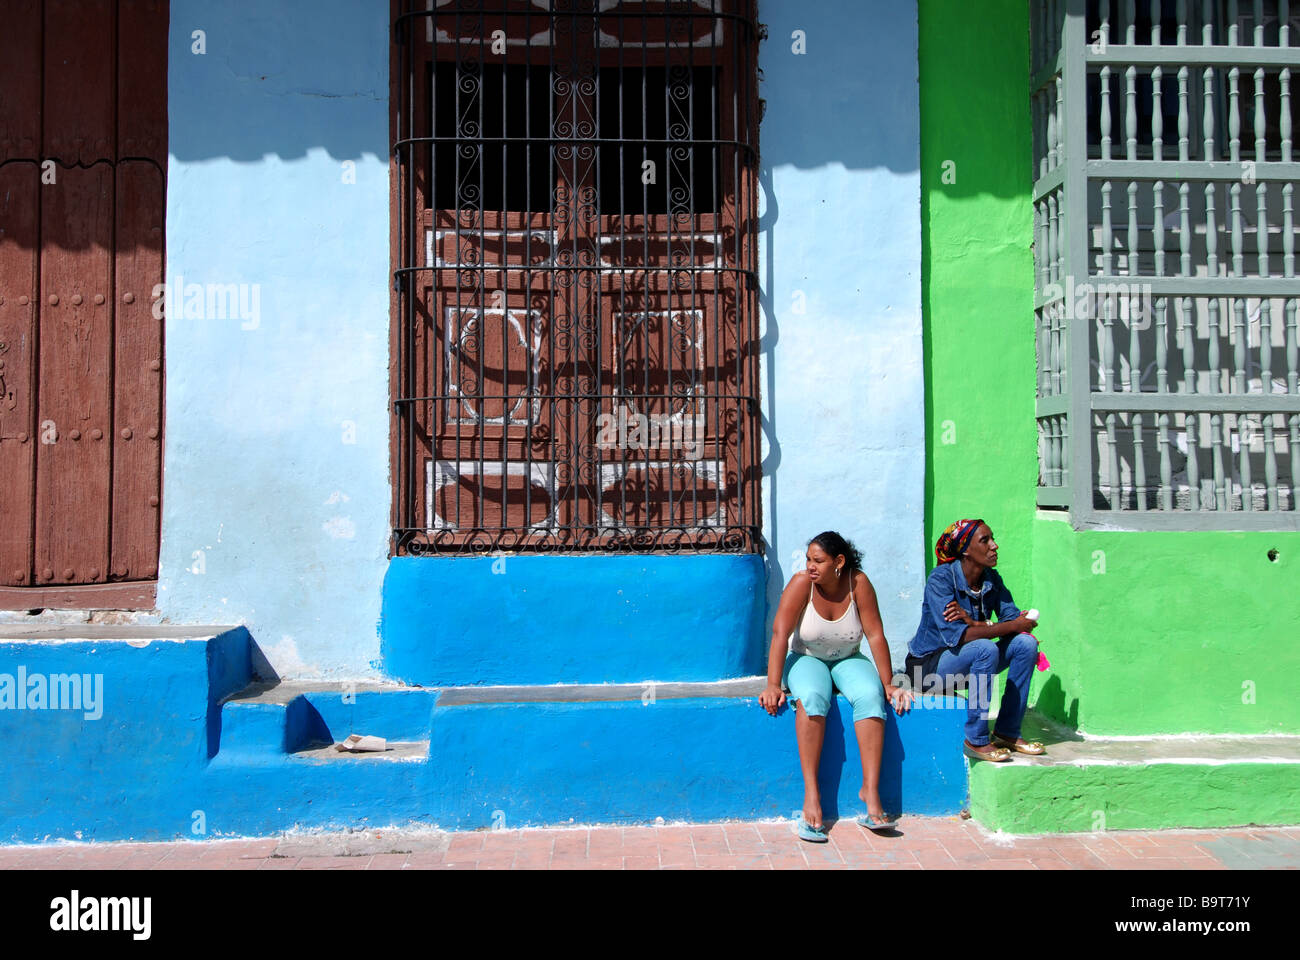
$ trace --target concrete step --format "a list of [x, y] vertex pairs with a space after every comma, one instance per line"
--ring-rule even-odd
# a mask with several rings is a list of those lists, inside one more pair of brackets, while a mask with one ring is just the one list
[[[765, 677], [710, 682], [443, 688], [434, 708], [430, 754], [437, 764], [431, 775], [445, 806], [439, 822], [457, 830], [505, 823], [513, 826], [592, 822], [644, 822], [656, 819], [701, 821], [795, 815], [802, 804], [802, 783], [790, 707], [771, 718], [757, 703]], [[966, 702], [959, 698], [925, 697], [907, 717], [887, 717], [881, 783], [882, 799], [888, 809], [907, 813], [955, 814], [966, 805], [966, 774], [959, 747]], [[831, 819], [862, 814], [860, 761], [848, 702], [839, 696], [828, 720], [819, 779], [825, 816]]]
[[[418, 817], [451, 829], [609, 822], [693, 821], [795, 815], [802, 804], [802, 784], [790, 708], [771, 718], [756, 702], [766, 678], [750, 677], [709, 682], [484, 686], [427, 689], [378, 684], [352, 686], [333, 683], [252, 684], [223, 703], [221, 749], [210, 767], [235, 772], [260, 791], [276, 793], [277, 785], [257, 768], [293, 766], [291, 792], [301, 801], [314, 795], [313, 818], [341, 803], [355, 809], [410, 808]], [[887, 808], [907, 813], [954, 814], [966, 805], [966, 776], [958, 747], [965, 702], [959, 698], [926, 697], [908, 717], [887, 719], [881, 790]], [[820, 776], [824, 813], [830, 819], [862, 814], [860, 762], [848, 703], [840, 697], [829, 719]], [[331, 745], [351, 732], [384, 736], [395, 749], [379, 755], [340, 753]], [[407, 774], [391, 777], [383, 760], [425, 761], [416, 786]], [[419, 729], [425, 735], [405, 737], [395, 731]], [[320, 770], [310, 775], [305, 760]]]
[[[376, 682], [319, 682], [305, 681], [271, 682], [256, 680], [221, 701], [218, 755], [224, 758], [222, 762], [269, 760], [341, 741], [353, 733], [379, 736], [393, 743], [428, 742], [431, 712], [438, 691]], [[341, 758], [361, 755], [336, 751]]]
[[293, 753], [292, 758], [297, 761], [319, 763], [354, 762], [402, 762], [425, 761], [429, 758], [429, 740], [408, 742], [388, 741], [384, 751], [351, 752], [338, 750], [335, 744], [331, 743], [303, 749]]
[[1069, 729], [1032, 710], [1027, 714], [1021, 736], [1042, 741], [1048, 752], [1039, 758], [1016, 755], [1010, 763], [970, 763], [971, 810], [974, 817], [991, 829], [1017, 833], [1093, 832], [1098, 830], [1218, 827], [1295, 823], [1300, 816], [1300, 735], [1216, 736], [1090, 737]]
[[[445, 828], [744, 819], [789, 816], [802, 805], [802, 787], [790, 708], [771, 718], [757, 703], [761, 676], [713, 682], [421, 688], [387, 683], [260, 683], [252, 674], [252, 641], [246, 629], [117, 627], [89, 630], [85, 624], [0, 639], [0, 683], [11, 692], [22, 683], [46, 699], [0, 711], [0, 734], [10, 746], [0, 809], [0, 843], [46, 842], [57, 839], [138, 840], [267, 835], [290, 829], [421, 824]], [[954, 814], [966, 804], [966, 771], [958, 748], [965, 701], [928, 696], [906, 717], [888, 719], [881, 790], [887, 806], [900, 812]], [[860, 813], [860, 767], [848, 704], [840, 697], [828, 720], [820, 777], [827, 818]], [[382, 736], [394, 747], [382, 754], [342, 754], [329, 745], [353, 733]], [[62, 702], [73, 675], [93, 684], [94, 704]]]

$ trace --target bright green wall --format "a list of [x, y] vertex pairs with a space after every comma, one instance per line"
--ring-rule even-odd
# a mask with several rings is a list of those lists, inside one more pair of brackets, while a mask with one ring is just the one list
[[[1067, 603], [1069, 632], [1060, 660], [1068, 656], [1079, 661], [1078, 686], [1060, 698], [1048, 687], [1050, 706], [1070, 708], [1077, 689], [1077, 722], [1090, 734], [1171, 733], [1300, 733], [1300, 699], [1294, 689], [1300, 670], [1300, 592], [1297, 588], [1296, 563], [1300, 558], [1300, 534], [1290, 533], [1233, 533], [1073, 531], [1068, 524], [1041, 519], [1034, 526], [1034, 594], [1056, 604], [1057, 584], [1070, 584]], [[1061, 635], [1061, 627], [1045, 633], [1044, 643]], [[1267, 557], [1273, 547], [1280, 552], [1276, 563]]]
[[[930, 543], [955, 518], [980, 515], [990, 522], [1001, 548], [1000, 570], [1021, 607], [1036, 606], [1045, 612], [1038, 635], [1054, 668], [1036, 677], [1035, 700], [1040, 709], [1095, 734], [1300, 732], [1300, 699], [1291, 688], [1300, 670], [1300, 592], [1294, 566], [1300, 559], [1300, 533], [1145, 533], [1074, 530], [1061, 514], [1036, 511], [1035, 377], [1027, 5], [1023, 0], [920, 0], [923, 262], [928, 458], [926, 528]], [[955, 183], [944, 183], [945, 162], [954, 163]], [[1271, 547], [1280, 550], [1278, 563], [1266, 558]]]
[[1023, 0], [920, 0], [919, 20], [924, 311], [927, 436], [927, 541], [931, 546], [945, 527], [957, 518], [977, 516], [987, 519], [1001, 548], [999, 569], [1018, 602], [1031, 605], [1030, 572], [1034, 490], [1037, 474], [1034, 416], [1035, 351], [1033, 334], [1029, 114], [1026, 71], [1018, 67], [1028, 61], [1027, 16]]

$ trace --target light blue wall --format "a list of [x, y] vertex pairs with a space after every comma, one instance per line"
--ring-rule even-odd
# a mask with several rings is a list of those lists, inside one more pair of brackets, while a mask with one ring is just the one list
[[[347, 0], [241, 0], [219, 4], [172, 0], [170, 29], [167, 260], [169, 281], [182, 274], [185, 283], [258, 284], [261, 315], [255, 319], [186, 318], [171, 302], [166, 323], [166, 435], [159, 600], [160, 615], [180, 623], [246, 622], [276, 669], [285, 674], [358, 675], [373, 672], [390, 509], [388, 430], [389, 243], [388, 222], [388, 3]], [[206, 54], [192, 53], [194, 30], [205, 31]], [[355, 164], [355, 183], [345, 183], [345, 160]]]
[[[415, 609], [424, 597], [384, 593], [389, 513], [388, 11], [385, 3], [241, 0], [221, 5], [175, 0], [171, 16], [168, 278], [193, 283], [258, 285], [258, 320], [185, 317], [173, 302], [167, 321], [167, 412], [159, 609], [172, 622], [245, 622], [277, 671], [286, 676], [365, 676], [382, 671], [378, 629], [382, 603]], [[864, 549], [897, 661], [914, 619], [923, 579], [924, 442], [921, 351], [916, 13], [914, 3], [771, 3], [760, 8], [771, 38], [760, 48], [767, 112], [761, 131], [763, 212], [760, 242], [763, 319], [764, 489], [768, 614], [811, 534], [837, 528]], [[761, 665], [768, 634], [759, 627], [741, 661]], [[427, 592], [449, 562], [429, 557], [420, 588]], [[746, 604], [749, 588], [739, 582], [719, 605]], [[558, 576], [553, 596], [568, 596], [583, 583]], [[807, 54], [790, 51], [795, 29], [805, 31]], [[191, 53], [194, 30], [205, 31], [206, 54]], [[658, 612], [646, 607], [640, 629], [652, 629]], [[355, 163], [355, 184], [345, 183], [345, 161]]]
[[[883, 622], [896, 666], [915, 626], [924, 578], [924, 414], [922, 346], [917, 9], [909, 0], [822, 0], [816, 3], [772, 2], [759, 4], [770, 35], [760, 51], [766, 113], [760, 131], [763, 171], [761, 179], [760, 262], [765, 326], [762, 381], [765, 422], [765, 534], [769, 544], [769, 607], [773, 610], [783, 585], [800, 565], [807, 540], [824, 529], [835, 529], [858, 544], [879, 597]], [[804, 31], [805, 54], [793, 53], [795, 30]]]

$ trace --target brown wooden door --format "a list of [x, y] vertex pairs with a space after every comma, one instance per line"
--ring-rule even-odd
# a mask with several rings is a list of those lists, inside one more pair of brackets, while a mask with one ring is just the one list
[[[113, 605], [113, 584], [137, 584], [157, 577], [161, 485], [163, 321], [154, 315], [154, 289], [163, 282], [166, 149], [166, 57], [168, 10], [167, 0], [0, 0], [0, 207], [0, 606]], [[116, 595], [139, 600], [137, 586]]]

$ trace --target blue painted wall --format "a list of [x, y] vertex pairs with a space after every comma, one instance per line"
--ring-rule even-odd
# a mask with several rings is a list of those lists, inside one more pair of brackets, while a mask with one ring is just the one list
[[[166, 326], [166, 431], [159, 614], [176, 623], [247, 623], [275, 669], [286, 676], [373, 674], [390, 511], [388, 435], [389, 236], [388, 229], [388, 4], [348, 0], [242, 0], [219, 4], [172, 0], [170, 29], [167, 263], [169, 282], [245, 285], [247, 311], [236, 317], [184, 315], [178, 302], [169, 302]], [[195, 30], [204, 31], [205, 54], [192, 53]]]
[[457, 559], [400, 558], [392, 560], [384, 586], [383, 665], [386, 674], [409, 683], [431, 686], [483, 684], [632, 683], [643, 681], [700, 681], [753, 675], [766, 669], [756, 642], [764, 622], [763, 567], [761, 557], [719, 555], [687, 557], [652, 556], [463, 558]]
[[[893, 660], [899, 665], [917, 618], [924, 577], [924, 413], [922, 347], [917, 8], [911, 0], [820, 0], [816, 3], [761, 2], [759, 14], [770, 32], [760, 54], [766, 112], [760, 131], [763, 168], [760, 261], [764, 323], [762, 387], [765, 418], [764, 499], [771, 611], [791, 574], [802, 567], [806, 540], [825, 529], [838, 529], [864, 552], [866, 570], [876, 588]], [[805, 53], [794, 53], [800, 30]]]

